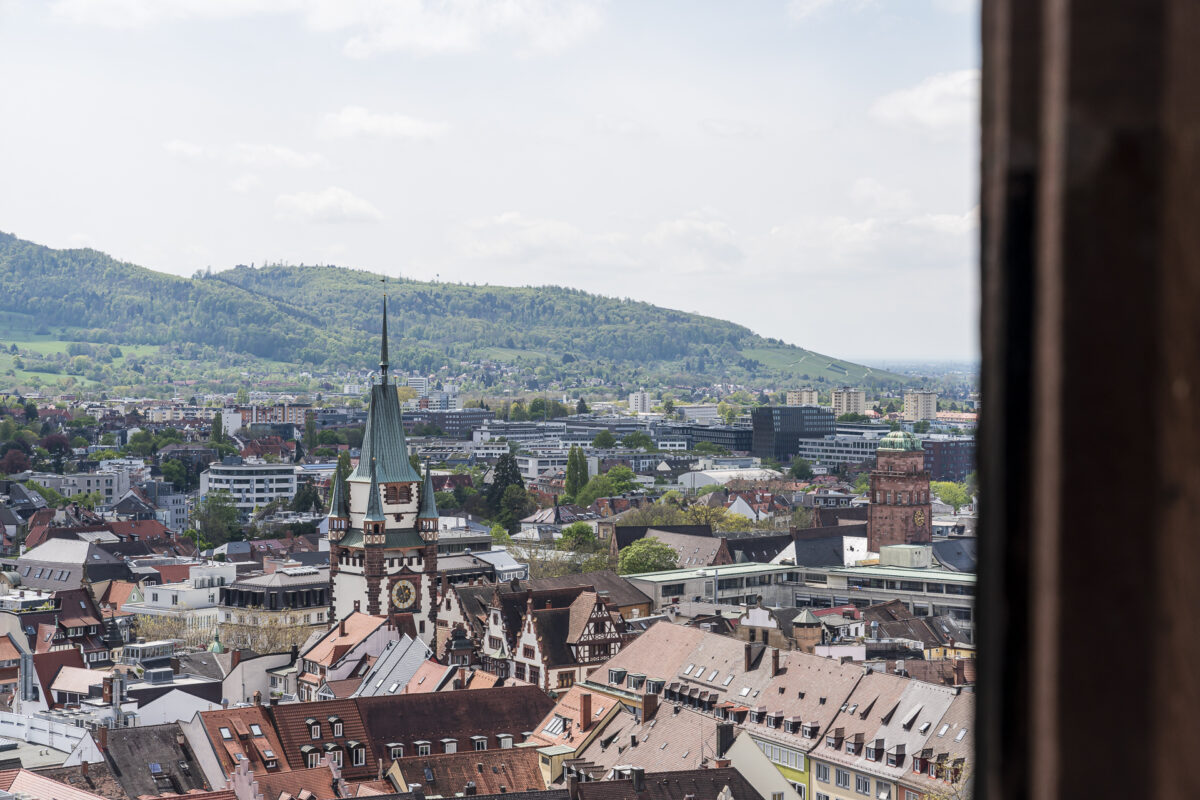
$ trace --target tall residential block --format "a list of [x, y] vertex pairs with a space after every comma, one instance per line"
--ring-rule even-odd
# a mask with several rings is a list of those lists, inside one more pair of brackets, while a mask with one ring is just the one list
[[629, 408], [632, 413], [646, 413], [650, 412], [652, 404], [652, 399], [649, 393], [642, 391], [634, 392], [629, 395]]
[[932, 420], [936, 419], [938, 396], [936, 392], [911, 390], [904, 393], [904, 421], [913, 421]]
[[816, 389], [810, 387], [797, 390], [789, 390], [786, 394], [786, 405], [791, 406], [814, 405], [818, 405], [818, 393]]
[[840, 417], [845, 414], [865, 414], [866, 408], [866, 398], [865, 391], [848, 387], [842, 387], [831, 392], [832, 404], [835, 417]]

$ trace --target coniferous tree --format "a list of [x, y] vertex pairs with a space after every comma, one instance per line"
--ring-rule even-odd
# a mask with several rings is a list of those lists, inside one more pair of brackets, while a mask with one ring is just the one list
[[524, 489], [524, 484], [515, 457], [509, 453], [500, 457], [495, 465], [493, 481], [489, 489], [487, 498], [488, 504], [494, 514], [500, 513], [503, 499], [507, 488], [514, 485]]
[[573, 499], [588, 482], [588, 470], [586, 458], [581, 448], [573, 445], [569, 450], [564, 489], [567, 495]]

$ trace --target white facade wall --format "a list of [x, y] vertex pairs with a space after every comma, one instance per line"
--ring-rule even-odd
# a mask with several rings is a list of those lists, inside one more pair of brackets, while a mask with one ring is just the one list
[[202, 497], [211, 491], [225, 490], [230, 492], [239, 511], [248, 513], [277, 499], [290, 500], [296, 495], [297, 479], [294, 468], [285, 463], [256, 463], [236, 465], [225, 465], [214, 461], [200, 477], [200, 493]]
[[646, 391], [639, 391], [629, 394], [629, 408], [632, 413], [649, 413], [652, 405], [652, 398]]

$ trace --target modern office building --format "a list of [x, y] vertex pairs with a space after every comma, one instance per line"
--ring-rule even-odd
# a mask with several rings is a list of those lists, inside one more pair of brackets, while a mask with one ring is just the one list
[[200, 493], [202, 497], [213, 491], [224, 490], [231, 494], [240, 513], [247, 513], [274, 500], [291, 500], [297, 492], [296, 470], [291, 464], [243, 461], [240, 457], [231, 456], [220, 462], [213, 462], [200, 477]]
[[834, 412], [830, 408], [814, 406], [765, 406], [754, 409], [751, 414], [752, 426], [752, 436], [751, 453], [761, 458], [771, 458], [782, 462], [791, 460], [798, 452], [800, 440], [818, 438], [834, 434], [836, 429]]

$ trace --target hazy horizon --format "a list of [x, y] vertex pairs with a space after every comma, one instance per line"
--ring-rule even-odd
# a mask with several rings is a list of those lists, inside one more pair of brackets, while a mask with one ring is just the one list
[[181, 275], [253, 262], [330, 263], [424, 280], [512, 285], [562, 285], [727, 319], [768, 337], [859, 362], [970, 362], [977, 359], [977, 179], [978, 11], [975, 3], [947, 0], [905, 5], [873, 0], [797, 0], [732, 7], [709, 4], [402, 2], [385, 5], [347, 0], [264, 0], [196, 3], [190, 0], [0, 1], [0, 108], [13, 123], [0, 130], [7, 190], [0, 198], [0, 229], [54, 248], [89, 246], [140, 266]]

